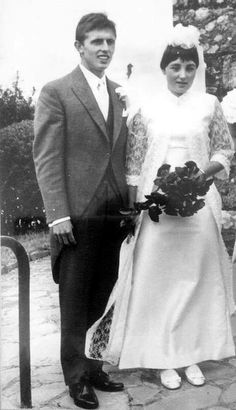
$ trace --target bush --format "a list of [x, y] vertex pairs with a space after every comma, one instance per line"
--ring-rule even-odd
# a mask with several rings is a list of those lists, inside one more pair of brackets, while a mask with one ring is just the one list
[[2, 234], [10, 235], [45, 229], [45, 216], [43, 204], [36, 178], [32, 154], [33, 130], [33, 120], [25, 120], [0, 129], [0, 171], [1, 179], [0, 183], [1, 203], [1, 212]]
[[236, 155], [232, 163], [229, 180], [216, 180], [216, 185], [221, 195], [222, 201], [222, 208], [225, 210], [236, 210]]

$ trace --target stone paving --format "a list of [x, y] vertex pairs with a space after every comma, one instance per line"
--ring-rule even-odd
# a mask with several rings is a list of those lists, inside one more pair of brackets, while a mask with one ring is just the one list
[[[122, 380], [125, 385], [125, 391], [120, 393], [107, 393], [97, 392], [101, 410], [192, 410], [211, 410], [236, 409], [236, 357], [218, 362], [211, 361], [203, 363], [201, 367], [207, 378], [207, 385], [197, 388], [192, 386], [184, 380], [181, 389], [174, 391], [168, 391], [160, 385], [160, 380], [157, 371], [137, 369], [121, 371], [109, 365], [105, 365], [106, 370], [117, 380]], [[51, 277], [49, 256], [30, 263], [31, 271], [31, 358], [32, 398], [33, 408], [43, 410], [60, 409], [64, 410], [77, 409], [69, 395], [67, 388], [64, 383], [59, 360], [59, 323], [58, 290]], [[15, 270], [3, 276], [1, 286], [2, 294], [1, 369], [2, 373], [1, 380], [1, 410], [15, 410], [20, 408], [18, 350], [18, 322], [17, 271]], [[232, 317], [234, 332], [236, 336], [236, 317]]]

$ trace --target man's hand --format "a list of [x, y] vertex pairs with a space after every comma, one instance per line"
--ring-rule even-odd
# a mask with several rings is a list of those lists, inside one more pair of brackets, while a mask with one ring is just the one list
[[139, 213], [138, 215], [130, 216], [129, 219], [129, 223], [128, 221], [130, 231], [127, 236], [126, 242], [129, 243], [130, 243], [130, 242], [132, 238], [135, 234], [135, 231], [139, 216]]
[[66, 221], [58, 223], [52, 227], [52, 232], [57, 238], [57, 239], [61, 245], [67, 245], [76, 244], [76, 241], [73, 234], [73, 228], [72, 224], [70, 220], [66, 220]]

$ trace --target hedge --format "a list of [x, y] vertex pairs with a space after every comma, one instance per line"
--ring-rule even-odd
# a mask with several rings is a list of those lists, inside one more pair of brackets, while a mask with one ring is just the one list
[[35, 173], [32, 155], [33, 129], [33, 120], [25, 120], [0, 129], [0, 171], [1, 179], [0, 183], [1, 205], [1, 218], [2, 234], [9, 235], [41, 230], [46, 228], [45, 219], [45, 214], [41, 195], [38, 186]]

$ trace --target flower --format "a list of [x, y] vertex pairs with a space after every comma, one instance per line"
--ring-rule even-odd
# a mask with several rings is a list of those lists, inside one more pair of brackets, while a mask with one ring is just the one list
[[191, 25], [187, 26], [183, 26], [182, 24], [177, 24], [171, 31], [169, 35], [167, 40], [167, 44], [174, 46], [180, 46], [184, 48], [192, 48], [193, 46], [198, 47], [199, 43], [200, 32], [199, 31], [196, 27]]
[[205, 196], [213, 182], [212, 178], [207, 180], [203, 177], [199, 177], [199, 169], [197, 165], [194, 161], [187, 161], [183, 167], [176, 167], [174, 172], [170, 172], [171, 165], [167, 164], [163, 164], [158, 170], [156, 179], [154, 181], [156, 188], [151, 194], [145, 196], [147, 200], [143, 202], [138, 202], [134, 204], [134, 209], [131, 209], [121, 212], [126, 218], [135, 216], [144, 210], [147, 210], [151, 219], [155, 222], [159, 222], [159, 215], [164, 212], [168, 215], [186, 217], [192, 216], [205, 206], [204, 196]]
[[123, 87], [119, 86], [121, 87], [116, 88], [115, 91], [119, 96], [119, 97], [122, 101], [126, 101], [127, 95], [127, 90]]

